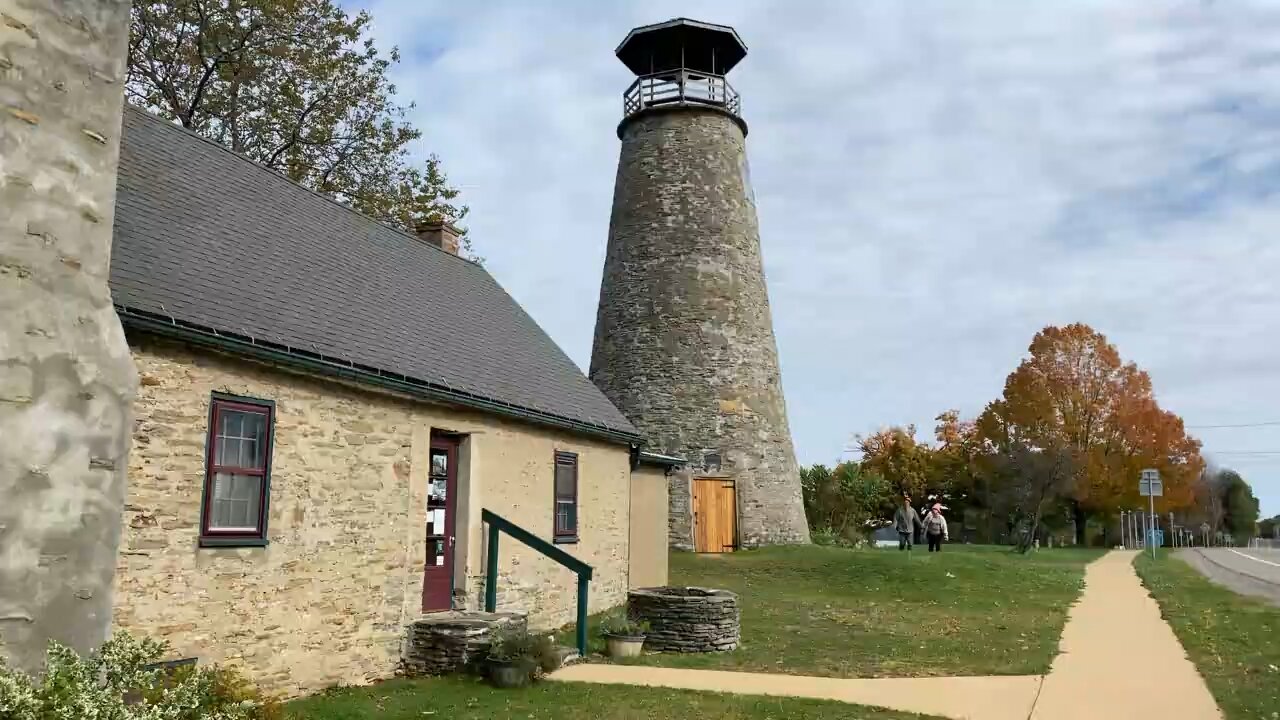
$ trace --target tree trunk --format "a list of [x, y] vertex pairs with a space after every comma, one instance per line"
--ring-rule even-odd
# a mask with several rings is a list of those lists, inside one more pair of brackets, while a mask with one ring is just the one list
[[1077, 546], [1084, 546], [1086, 542], [1086, 536], [1087, 516], [1082, 507], [1078, 501], [1071, 501], [1071, 509], [1075, 533], [1075, 541]]
[[0, 0], [0, 149], [5, 179], [0, 184], [0, 341], [0, 526], [4, 559], [0, 564], [0, 657], [21, 670], [39, 674], [51, 638], [84, 653], [102, 643], [110, 628], [113, 583], [120, 535], [136, 375], [124, 334], [113, 308], [108, 283], [130, 8], [127, 0]]

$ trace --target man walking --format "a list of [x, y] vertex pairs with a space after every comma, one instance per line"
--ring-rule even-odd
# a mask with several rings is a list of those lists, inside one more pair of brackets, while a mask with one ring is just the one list
[[912, 550], [914, 530], [921, 524], [920, 516], [911, 504], [911, 500], [909, 495], [904, 494], [902, 503], [895, 512], [894, 523], [899, 536], [899, 550]]
[[940, 503], [934, 503], [922, 522], [925, 535], [928, 542], [929, 552], [940, 552], [942, 543], [949, 539], [949, 535], [946, 521], [941, 512], [941, 507]]

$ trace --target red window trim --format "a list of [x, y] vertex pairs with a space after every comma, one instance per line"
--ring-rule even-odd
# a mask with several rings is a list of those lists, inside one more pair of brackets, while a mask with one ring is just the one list
[[[562, 540], [577, 540], [580, 522], [578, 509], [579, 485], [579, 478], [578, 455], [572, 452], [556, 451], [553, 466], [557, 471], [553, 473], [553, 537]], [[573, 467], [573, 488], [571, 496], [560, 494], [557, 482], [558, 469], [561, 465]], [[568, 530], [561, 530], [557, 520], [559, 504], [566, 499], [572, 501], [574, 526]]]
[[[274, 439], [274, 402], [214, 393], [211, 400], [206, 446], [206, 469], [202, 494], [200, 526], [200, 543], [218, 546], [261, 545], [266, 544], [270, 489], [270, 470]], [[213, 478], [217, 472], [229, 472], [260, 477], [259, 515], [254, 530], [221, 530], [210, 527], [213, 499]], [[221, 413], [230, 410], [265, 415], [265, 441], [261, 467], [253, 468], [215, 464], [217, 444], [217, 431]]]

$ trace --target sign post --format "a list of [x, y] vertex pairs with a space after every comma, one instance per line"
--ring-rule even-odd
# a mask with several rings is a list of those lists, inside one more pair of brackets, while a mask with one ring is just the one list
[[1151, 546], [1152, 559], [1156, 558], [1155, 541], [1155, 523], [1154, 498], [1162, 495], [1162, 483], [1157, 469], [1144, 469], [1141, 474], [1139, 489], [1141, 496], [1149, 497], [1149, 503], [1151, 522], [1148, 531], [1150, 536], [1147, 540]]

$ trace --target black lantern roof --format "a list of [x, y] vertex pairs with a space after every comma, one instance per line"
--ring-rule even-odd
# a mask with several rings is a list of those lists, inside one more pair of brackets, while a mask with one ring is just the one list
[[616, 50], [617, 57], [636, 75], [645, 75], [682, 68], [715, 75], [724, 75], [745, 57], [747, 48], [733, 27], [696, 21], [685, 18], [678, 18], [632, 29]]

